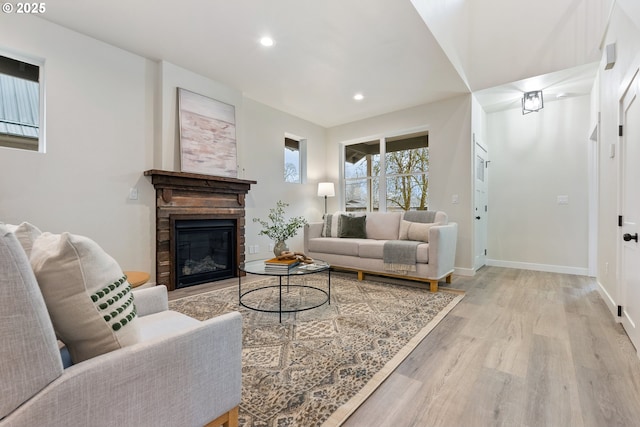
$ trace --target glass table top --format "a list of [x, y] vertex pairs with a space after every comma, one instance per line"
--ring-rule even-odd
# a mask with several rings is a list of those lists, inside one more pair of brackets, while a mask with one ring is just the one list
[[301, 263], [294, 267], [286, 269], [281, 267], [273, 268], [265, 264], [265, 260], [260, 260], [250, 261], [240, 264], [239, 269], [242, 271], [253, 274], [275, 276], [286, 276], [310, 274], [328, 270], [330, 266], [327, 262], [315, 259], [312, 264]]

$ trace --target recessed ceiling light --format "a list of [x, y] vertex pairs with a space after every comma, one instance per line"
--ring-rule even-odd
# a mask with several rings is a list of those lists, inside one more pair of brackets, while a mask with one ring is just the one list
[[271, 37], [265, 36], [260, 39], [260, 43], [264, 46], [269, 47], [274, 45], [274, 41]]
[[364, 94], [358, 93], [353, 96], [353, 98], [354, 100], [359, 101], [363, 100], [364, 96], [362, 95]]

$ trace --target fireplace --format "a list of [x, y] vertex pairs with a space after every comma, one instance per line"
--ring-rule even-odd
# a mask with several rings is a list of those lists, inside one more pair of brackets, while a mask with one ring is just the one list
[[[144, 172], [144, 176], [149, 176], [156, 190], [156, 282], [167, 286], [170, 291], [180, 287], [188, 286], [240, 275], [237, 266], [245, 260], [245, 197], [254, 181], [189, 173], [165, 171], [152, 169]], [[221, 250], [222, 243], [229, 244], [225, 251]], [[194, 230], [204, 225], [204, 230]]]
[[236, 253], [235, 220], [204, 219], [206, 220], [173, 220], [174, 240], [174, 264], [176, 268], [176, 289], [223, 279], [234, 277], [237, 267]]

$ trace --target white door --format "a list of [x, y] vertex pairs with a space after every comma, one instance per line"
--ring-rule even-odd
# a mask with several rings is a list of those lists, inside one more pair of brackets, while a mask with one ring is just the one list
[[638, 189], [640, 181], [640, 102], [638, 98], [640, 77], [636, 74], [621, 101], [621, 108], [622, 136], [620, 140], [621, 147], [620, 154], [621, 175], [620, 190], [620, 204], [622, 219], [620, 231], [622, 323], [637, 351], [640, 349], [640, 247], [637, 236], [640, 231], [640, 193]]
[[474, 219], [475, 225], [474, 229], [475, 245], [475, 255], [474, 268], [478, 269], [486, 264], [487, 232], [488, 199], [487, 194], [487, 171], [487, 162], [488, 154], [485, 148], [476, 142], [475, 145], [475, 176]]

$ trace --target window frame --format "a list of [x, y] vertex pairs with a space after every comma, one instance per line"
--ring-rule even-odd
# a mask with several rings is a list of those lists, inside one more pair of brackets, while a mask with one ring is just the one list
[[[4, 134], [0, 135], [0, 149], [8, 149], [42, 153], [46, 153], [46, 131], [45, 88], [45, 59], [38, 58], [0, 49], [0, 56], [16, 61], [38, 67], [38, 130], [37, 147], [33, 148], [29, 148], [29, 143], [24, 141], [30, 139], [25, 137], [13, 136]], [[0, 72], [2, 74], [10, 76], [19, 79], [21, 78], [10, 74]]]
[[[374, 189], [373, 179], [378, 180], [378, 193], [377, 195], [378, 207], [376, 211], [383, 212], [388, 211], [387, 195], [387, 180], [401, 175], [397, 174], [387, 174], [386, 156], [387, 152], [387, 144], [399, 139], [422, 134], [428, 137], [430, 133], [428, 127], [418, 127], [401, 131], [391, 132], [374, 136], [346, 141], [340, 143], [340, 169], [339, 174], [340, 182], [340, 186], [342, 193], [340, 203], [342, 210], [347, 210], [346, 202], [346, 188], [348, 181], [361, 181], [366, 180], [370, 189]], [[379, 143], [379, 173], [361, 177], [349, 178], [345, 177], [346, 147], [350, 145], [375, 142]], [[371, 205], [376, 201], [376, 195], [369, 194], [366, 205], [366, 212], [373, 212], [375, 207]], [[427, 176], [427, 185], [429, 181], [429, 167], [427, 170], [417, 174]], [[406, 176], [415, 176], [417, 173], [407, 173]], [[429, 203], [427, 186], [427, 208]], [[429, 149], [429, 142], [425, 148]]]
[[[307, 143], [306, 139], [289, 133], [285, 133], [284, 140], [284, 148], [283, 180], [284, 182], [290, 184], [304, 184], [307, 180], [306, 176], [307, 166]], [[298, 180], [294, 181], [288, 181], [286, 178], [286, 170], [287, 166], [286, 157], [287, 150], [294, 151], [288, 146], [293, 145], [287, 140], [297, 143], [298, 163]]]

